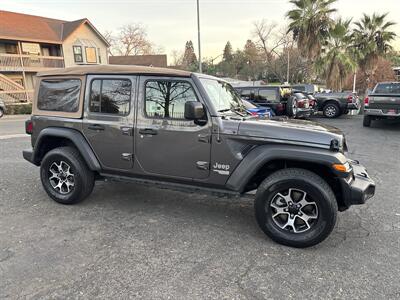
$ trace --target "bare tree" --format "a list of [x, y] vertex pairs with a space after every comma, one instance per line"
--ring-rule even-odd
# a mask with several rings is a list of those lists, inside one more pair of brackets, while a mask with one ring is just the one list
[[111, 47], [107, 48], [107, 52], [108, 56], [113, 56], [113, 47], [115, 47], [115, 37], [113, 35], [112, 31], [105, 31], [103, 34], [103, 36], [110, 45], [110, 46]]
[[109, 49], [109, 55], [120, 55], [125, 56], [132, 55], [136, 55], [155, 54], [163, 52], [162, 48], [157, 46], [150, 41], [147, 36], [147, 32], [145, 27], [140, 23], [133, 23], [122, 26], [119, 30], [119, 34], [115, 35], [110, 31], [105, 31], [104, 36], [111, 46]]
[[120, 55], [129, 56], [127, 55], [131, 55], [150, 54], [152, 46], [151, 42], [147, 38], [147, 33], [145, 28], [142, 24], [138, 23], [129, 24], [124, 26], [120, 28], [120, 33], [118, 37], [119, 51]]
[[183, 62], [183, 52], [175, 49], [176, 50], [172, 50], [171, 54], [172, 60], [172, 66], [173, 66], [177, 67], [182, 66]]
[[284, 45], [284, 37], [279, 32], [278, 24], [269, 22], [265, 19], [258, 21], [254, 22], [254, 26], [253, 35], [256, 40], [256, 44], [263, 53], [265, 61], [271, 60], [275, 54], [277, 54], [278, 49]]
[[254, 28], [253, 33], [256, 45], [261, 53], [262, 58], [268, 73], [273, 74], [275, 78], [282, 82], [286, 81], [295, 82], [302, 80], [309, 75], [309, 69], [297, 48], [292, 36], [285, 27], [280, 27], [275, 23], [271, 23], [264, 19], [254, 23]]

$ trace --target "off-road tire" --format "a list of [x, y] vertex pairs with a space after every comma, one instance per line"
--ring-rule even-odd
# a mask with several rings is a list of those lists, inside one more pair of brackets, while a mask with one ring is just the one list
[[[49, 196], [55, 201], [62, 204], [75, 204], [84, 200], [93, 190], [95, 179], [94, 174], [88, 167], [86, 163], [76, 149], [72, 147], [59, 147], [61, 148], [56, 148], [48, 152], [44, 157], [41, 163], [40, 174], [43, 187]], [[72, 190], [68, 194], [63, 194], [55, 189], [50, 182], [50, 167], [55, 163], [59, 162], [63, 161], [69, 165], [74, 175], [74, 185]]]
[[363, 126], [366, 127], [370, 127], [372, 122], [372, 120], [370, 116], [366, 115], [364, 115], [363, 120]]
[[[335, 226], [338, 208], [337, 202], [334, 193], [328, 184], [321, 177], [310, 171], [302, 169], [292, 168], [277, 171], [269, 176], [262, 182], [258, 188], [254, 204], [256, 219], [260, 227], [267, 236], [278, 243], [288, 246], [299, 248], [309, 247], [317, 244], [321, 242], [329, 236]], [[307, 231], [298, 233], [291, 232], [278, 226], [273, 218], [273, 208], [271, 208], [271, 203], [280, 191], [288, 188], [303, 190], [311, 196], [318, 209], [318, 218], [316, 218], [313, 225]]]
[[1, 119], [4, 115], [4, 111], [1, 107], [0, 109], [0, 117]]
[[335, 103], [328, 103], [324, 105], [323, 110], [323, 115], [327, 118], [336, 118], [340, 116], [340, 110], [339, 106]]

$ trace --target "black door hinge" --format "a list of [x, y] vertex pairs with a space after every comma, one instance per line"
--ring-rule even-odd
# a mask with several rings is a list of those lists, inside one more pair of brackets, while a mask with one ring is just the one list
[[205, 170], [209, 170], [210, 163], [209, 162], [201, 161], [197, 161], [196, 164], [198, 169]]
[[131, 161], [133, 160], [133, 154], [131, 153], [122, 153], [121, 156], [122, 160]]

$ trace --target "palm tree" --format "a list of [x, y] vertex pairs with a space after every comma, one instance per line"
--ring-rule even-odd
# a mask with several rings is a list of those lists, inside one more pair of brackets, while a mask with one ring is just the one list
[[297, 42], [297, 45], [303, 56], [307, 57], [309, 60], [313, 61], [320, 55], [323, 43], [328, 35], [330, 27], [334, 24], [331, 14], [337, 11], [330, 6], [338, 0], [289, 0], [296, 7], [286, 14], [290, 21], [288, 32], [292, 32], [294, 38]]
[[351, 19], [344, 20], [338, 19], [328, 32], [328, 36], [323, 47], [321, 57], [317, 59], [315, 66], [318, 73], [322, 74], [325, 77], [327, 86], [332, 89], [341, 91], [343, 84], [350, 72], [354, 70], [356, 66], [356, 62], [354, 58], [353, 51], [351, 51], [352, 40], [352, 36], [349, 30]]
[[387, 30], [396, 23], [385, 20], [388, 13], [380, 15], [375, 13], [371, 16], [364, 14], [362, 18], [359, 22], [355, 22], [355, 28], [353, 31], [353, 35], [354, 45], [361, 70], [364, 71], [368, 78], [374, 72], [377, 60], [380, 56], [384, 56], [388, 51], [392, 50], [390, 42], [394, 40], [396, 36], [394, 32]]

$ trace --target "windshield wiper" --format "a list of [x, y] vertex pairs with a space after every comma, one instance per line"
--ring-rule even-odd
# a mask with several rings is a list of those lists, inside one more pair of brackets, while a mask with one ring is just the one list
[[233, 111], [229, 108], [227, 109], [223, 109], [216, 111], [219, 112], [224, 112]]

